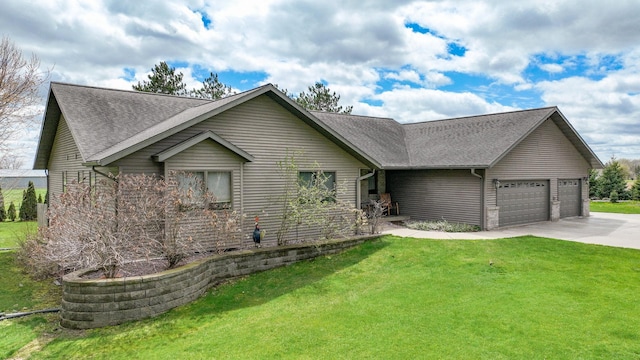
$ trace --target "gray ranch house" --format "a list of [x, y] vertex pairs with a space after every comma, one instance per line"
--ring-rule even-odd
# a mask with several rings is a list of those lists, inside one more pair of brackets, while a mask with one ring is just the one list
[[[316, 171], [315, 163], [336, 182], [348, 184], [342, 199], [360, 207], [384, 193], [390, 193], [393, 201], [399, 203], [402, 215], [418, 220], [443, 219], [477, 225], [485, 229], [589, 215], [588, 180], [589, 169], [604, 167], [599, 159], [556, 107], [406, 124], [401, 124], [392, 119], [307, 111], [270, 84], [218, 100], [208, 100], [51, 82], [34, 168], [47, 170], [50, 202], [73, 180], [94, 182], [108, 174], [146, 173], [166, 176], [173, 170], [196, 172], [216, 183], [216, 197], [228, 207], [246, 214], [248, 219], [259, 216], [261, 225], [268, 232], [264, 243], [273, 244], [281, 213], [273, 200], [283, 191], [284, 185], [277, 163], [293, 152], [303, 153], [298, 163], [301, 172]], [[252, 219], [243, 225], [244, 232], [249, 235], [254, 225]]]

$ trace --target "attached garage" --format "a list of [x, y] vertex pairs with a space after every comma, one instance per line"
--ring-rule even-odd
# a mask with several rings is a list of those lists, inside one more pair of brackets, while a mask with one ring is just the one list
[[557, 220], [561, 217], [588, 215], [588, 185], [582, 180], [588, 176], [590, 169], [603, 167], [601, 162], [567, 120], [556, 107], [544, 108], [493, 114], [399, 124], [392, 119], [314, 112], [318, 118], [365, 153], [377, 160], [380, 165], [376, 170], [381, 181], [376, 188], [378, 192], [388, 192], [400, 205], [403, 214], [415, 220], [443, 219], [480, 225], [483, 229], [490, 230], [500, 227]]
[[501, 181], [497, 190], [497, 201], [500, 208], [499, 217], [499, 227], [545, 221], [549, 220], [549, 181], [543, 180], [517, 180], [515, 181]]
[[560, 179], [558, 182], [558, 199], [560, 202], [560, 218], [579, 216], [581, 215], [582, 202], [581, 189], [582, 188], [580, 179]]

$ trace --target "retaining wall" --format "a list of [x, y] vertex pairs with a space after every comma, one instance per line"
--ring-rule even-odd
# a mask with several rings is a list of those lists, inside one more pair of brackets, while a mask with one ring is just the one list
[[61, 324], [65, 327], [75, 329], [87, 329], [119, 324], [127, 321], [143, 319], [164, 313], [170, 309], [193, 301], [202, 295], [208, 289], [226, 279], [262, 271], [316, 257], [340, 252], [378, 236], [371, 236], [342, 240], [334, 240], [313, 244], [303, 244], [232, 252], [208, 257], [178, 268], [150, 275], [110, 279], [82, 279], [83, 275], [94, 270], [81, 270], [63, 276], [63, 292], [61, 308]]

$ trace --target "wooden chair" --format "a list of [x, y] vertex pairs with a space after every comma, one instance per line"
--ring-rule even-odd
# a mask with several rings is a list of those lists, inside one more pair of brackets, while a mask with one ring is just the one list
[[398, 202], [395, 202], [391, 200], [391, 195], [388, 193], [382, 193], [384, 194], [380, 194], [380, 200], [383, 204], [383, 205], [386, 210], [386, 215], [391, 215], [392, 210], [396, 209], [395, 210], [395, 215], [399, 215], [399, 206]]

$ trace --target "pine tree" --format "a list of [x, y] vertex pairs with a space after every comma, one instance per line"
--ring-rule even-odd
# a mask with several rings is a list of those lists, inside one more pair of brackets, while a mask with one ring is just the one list
[[32, 221], [37, 219], [37, 201], [35, 187], [33, 182], [29, 181], [27, 190], [23, 192], [23, 200], [20, 209], [20, 219], [23, 221]]
[[599, 179], [600, 192], [603, 197], [610, 197], [613, 192], [615, 191], [620, 199], [628, 199], [628, 194], [626, 189], [625, 172], [619, 162], [613, 157], [606, 165]]
[[43, 204], [43, 201], [42, 194], [38, 194], [38, 197], [37, 202], [41, 204], [42, 202]]
[[640, 200], [640, 179], [636, 179], [632, 188], [631, 189], [631, 196], [632, 200]]
[[138, 84], [132, 86], [134, 90], [146, 92], [158, 93], [183, 96], [188, 95], [187, 86], [183, 81], [183, 74], [180, 72], [176, 73], [175, 68], [170, 66], [164, 61], [157, 65], [156, 64], [152, 70], [152, 74], [148, 76], [149, 81], [138, 82]]
[[17, 216], [16, 212], [16, 208], [13, 202], [10, 202], [10, 204], [7, 212], [7, 216], [10, 221], [15, 221]]
[[0, 222], [1, 222], [5, 221], [6, 217], [6, 214], [4, 202], [4, 198], [2, 193], [2, 189], [0, 186]]
[[192, 97], [215, 100], [223, 98], [233, 94], [234, 93], [231, 87], [227, 85], [220, 82], [217, 74], [211, 72], [209, 77], [205, 79], [202, 83], [201, 89], [194, 89], [188, 94]]
[[303, 107], [309, 110], [314, 110], [339, 113], [350, 114], [354, 106], [348, 106], [343, 110], [342, 106], [338, 105], [341, 96], [335, 92], [331, 92], [329, 88], [324, 84], [320, 82], [316, 82], [313, 86], [308, 87], [308, 93], [302, 92], [295, 99], [296, 102]]

